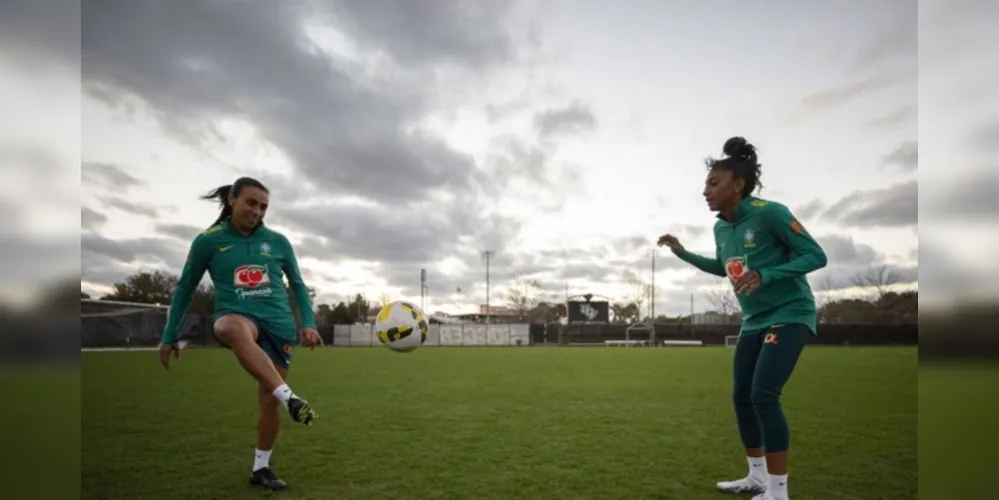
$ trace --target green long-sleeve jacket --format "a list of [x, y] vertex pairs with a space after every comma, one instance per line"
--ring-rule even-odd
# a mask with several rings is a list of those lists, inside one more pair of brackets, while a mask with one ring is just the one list
[[815, 335], [817, 328], [817, 310], [814, 296], [806, 278], [807, 274], [827, 265], [827, 258], [822, 248], [796, 219], [787, 207], [779, 203], [749, 196], [735, 208], [735, 221], [730, 223], [719, 216], [714, 228], [716, 254], [713, 259], [682, 250], [673, 252], [681, 259], [708, 273], [727, 278], [733, 283], [746, 272], [753, 270], [760, 273], [761, 287], [749, 294], [736, 294], [743, 314], [743, 332], [761, 329], [777, 323], [804, 323]]
[[261, 328], [294, 342], [297, 337], [297, 329], [283, 277], [287, 276], [304, 327], [315, 328], [315, 321], [308, 290], [303, 280], [292, 246], [285, 236], [260, 224], [250, 235], [244, 236], [236, 231], [225, 221], [208, 229], [194, 239], [171, 302], [167, 324], [162, 336], [162, 343], [173, 343], [177, 341], [181, 324], [196, 289], [206, 270], [214, 283], [216, 296], [215, 317], [234, 312], [248, 316]]

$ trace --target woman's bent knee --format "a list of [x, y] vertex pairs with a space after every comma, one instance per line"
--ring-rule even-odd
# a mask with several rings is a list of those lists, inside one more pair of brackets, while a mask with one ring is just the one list
[[247, 342], [255, 342], [257, 337], [257, 329], [254, 323], [242, 316], [236, 315], [226, 315], [217, 319], [214, 325], [215, 334], [221, 340], [232, 346]]

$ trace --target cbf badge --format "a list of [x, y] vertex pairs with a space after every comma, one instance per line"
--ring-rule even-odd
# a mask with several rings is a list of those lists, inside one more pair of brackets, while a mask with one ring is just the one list
[[260, 254], [264, 256], [270, 256], [271, 246], [267, 243], [265, 242], [260, 244]]

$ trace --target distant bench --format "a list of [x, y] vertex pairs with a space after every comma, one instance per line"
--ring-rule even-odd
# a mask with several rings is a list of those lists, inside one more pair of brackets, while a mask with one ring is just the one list
[[624, 347], [643, 346], [648, 344], [648, 342], [644, 340], [605, 340], [605, 346], [609, 347], [611, 346]]
[[663, 346], [702, 346], [703, 342], [700, 340], [668, 340], [663, 340]]

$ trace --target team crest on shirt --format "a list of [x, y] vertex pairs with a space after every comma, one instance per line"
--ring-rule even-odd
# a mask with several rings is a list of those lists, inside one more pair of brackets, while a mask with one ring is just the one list
[[744, 248], [755, 248], [756, 245], [755, 240], [755, 231], [752, 229], [746, 229], [744, 236], [745, 241]]
[[271, 246], [267, 243], [265, 242], [260, 244], [260, 254], [263, 256], [270, 256]]
[[741, 257], [732, 257], [726, 260], [725, 267], [726, 274], [733, 283], [743, 276], [748, 270], [747, 262], [745, 257], [739, 256]]

